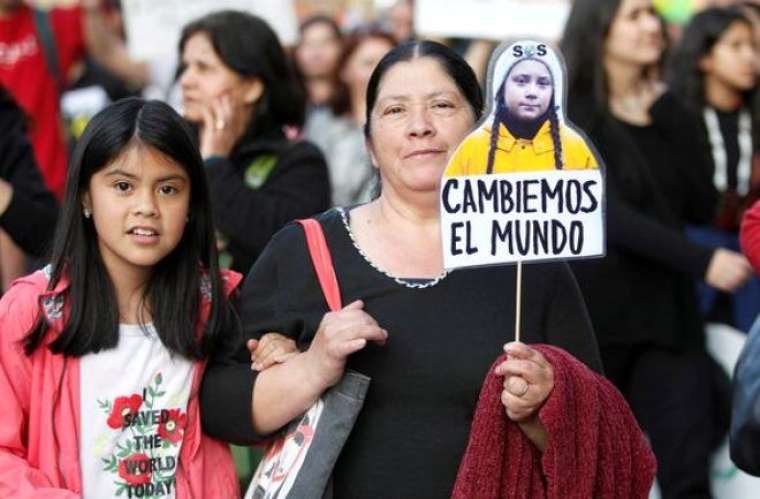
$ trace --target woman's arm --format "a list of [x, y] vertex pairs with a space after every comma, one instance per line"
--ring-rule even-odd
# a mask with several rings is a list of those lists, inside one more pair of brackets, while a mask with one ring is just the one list
[[[250, 367], [250, 354], [245, 345], [247, 339], [259, 337], [268, 331], [277, 331], [293, 339], [302, 337], [305, 313], [320, 314], [322, 310], [306, 311], [304, 303], [323, 303], [322, 296], [308, 296], [293, 279], [280, 279], [282, 267], [308, 269], [310, 264], [302, 229], [298, 226], [289, 226], [275, 237], [254, 266], [246, 280], [240, 300], [243, 325], [243, 337], [231, 338], [207, 369], [201, 391], [201, 412], [205, 430], [212, 436], [235, 443], [250, 444], [277, 430], [311, 406], [324, 391], [340, 380], [348, 355], [363, 348], [368, 341], [383, 342], [388, 335], [365, 313], [361, 301], [350, 304], [340, 311], [324, 314], [308, 350], [260, 373], [253, 372]], [[300, 274], [305, 279], [316, 279], [311, 272], [305, 271]], [[313, 289], [308, 294], [321, 293], [315, 282]]]

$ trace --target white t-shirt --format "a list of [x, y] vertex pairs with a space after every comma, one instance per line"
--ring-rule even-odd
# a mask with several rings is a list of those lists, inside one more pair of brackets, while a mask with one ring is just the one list
[[82, 475], [83, 497], [89, 499], [116, 497], [127, 498], [175, 498], [175, 475], [187, 420], [186, 410], [192, 381], [193, 365], [191, 361], [166, 349], [159, 339], [153, 326], [123, 325], [119, 329], [119, 340], [117, 348], [83, 356], [80, 362], [81, 407], [79, 452]]

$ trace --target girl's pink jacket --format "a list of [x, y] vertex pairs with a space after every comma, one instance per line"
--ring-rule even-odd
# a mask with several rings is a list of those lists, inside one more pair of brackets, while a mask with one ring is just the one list
[[[24, 353], [22, 340], [36, 320], [38, 312], [42, 308], [49, 325], [47, 344], [61, 331], [68, 309], [63, 293], [68, 285], [63, 279], [53, 291], [46, 291], [49, 276], [47, 268], [17, 280], [0, 301], [0, 498], [80, 498], [82, 489], [79, 456], [80, 398], [79, 362], [77, 358], [52, 353], [46, 346], [40, 346], [30, 357]], [[227, 499], [239, 497], [239, 488], [234, 466], [228, 445], [202, 434], [198, 395], [205, 362], [197, 362], [194, 369], [193, 382], [187, 410], [188, 419], [176, 474], [176, 498], [181, 499]], [[239, 285], [242, 276], [228, 271], [224, 276], [228, 295]], [[202, 315], [205, 321], [210, 307], [208, 287], [204, 285], [201, 290], [203, 298]]]

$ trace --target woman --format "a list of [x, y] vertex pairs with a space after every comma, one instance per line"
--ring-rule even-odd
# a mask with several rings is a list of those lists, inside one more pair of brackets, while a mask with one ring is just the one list
[[536, 44], [529, 42], [518, 42], [506, 48], [497, 60], [493, 76], [494, 88], [493, 115], [485, 120], [482, 126], [467, 137], [455, 154], [445, 172], [445, 176], [468, 175], [542, 170], [583, 169], [598, 167], [595, 157], [581, 136], [573, 129], [568, 126], [562, 114], [564, 99], [561, 92], [563, 76], [557, 56], [552, 48], [545, 44]]
[[179, 45], [182, 64], [180, 81], [183, 95], [183, 107], [185, 118], [198, 127], [201, 152], [205, 160], [210, 184], [216, 223], [232, 269], [247, 271], [275, 232], [290, 220], [311, 215], [329, 207], [329, 186], [324, 158], [312, 144], [288, 140], [287, 132], [303, 124], [304, 100], [276, 35], [264, 21], [252, 15], [233, 11], [223, 11], [208, 15], [189, 24], [183, 30]]
[[330, 101], [336, 98], [336, 94], [339, 90], [338, 67], [343, 47], [343, 38], [339, 27], [333, 19], [324, 15], [316, 15], [305, 20], [299, 27], [300, 39], [293, 53], [296, 70], [307, 92], [307, 102], [309, 106], [319, 106], [328, 105]]
[[[739, 250], [738, 231], [742, 213], [760, 195], [760, 157], [756, 153], [760, 142], [757, 138], [760, 130], [755, 102], [758, 66], [757, 61], [758, 54], [754, 41], [751, 22], [738, 9], [710, 8], [694, 16], [685, 30], [673, 56], [670, 72], [669, 85], [689, 112], [683, 116], [692, 122], [700, 132], [699, 153], [709, 164], [708, 175], [719, 195], [713, 216], [708, 225], [691, 226], [688, 233], [694, 240], [706, 245]], [[700, 287], [701, 309], [708, 319], [726, 322], [746, 332], [760, 311], [760, 281], [754, 278], [731, 295], [705, 285]]]
[[649, 437], [658, 460], [658, 478], [664, 497], [709, 497], [709, 463], [713, 444], [722, 435], [714, 417], [720, 407], [714, 380], [714, 364], [705, 352], [703, 326], [697, 305], [692, 278], [697, 277], [728, 292], [742, 284], [751, 272], [745, 258], [732, 251], [697, 246], [683, 235], [683, 224], [709, 218], [715, 193], [704, 174], [706, 167], [694, 150], [694, 137], [699, 135], [682, 120], [682, 109], [658, 79], [665, 43], [663, 29], [650, 0], [577, 0], [573, 5], [561, 45], [568, 64], [568, 85], [574, 92], [569, 103], [570, 118], [586, 130], [607, 166], [607, 258], [572, 264], [583, 291], [599, 341], [606, 374], [626, 396]]
[[364, 99], [370, 75], [380, 59], [396, 45], [394, 41], [387, 33], [371, 27], [365, 30], [355, 32], [346, 39], [338, 67], [340, 82], [338, 90], [328, 105], [311, 111], [304, 129], [304, 136], [319, 146], [326, 156], [332, 190], [333, 205], [346, 206], [368, 201], [371, 197], [374, 185], [373, 169], [367, 154], [362, 128], [365, 118], [365, 110]]
[[[237, 359], [222, 356], [209, 369], [203, 387], [205, 428], [217, 437], [236, 442], [251, 442], [280, 428], [307, 408], [350, 367], [373, 378], [361, 412], [334, 469], [333, 489], [336, 497], [445, 497], [450, 495], [459, 462], [464, 452], [481, 382], [504, 343], [513, 339], [515, 267], [498, 267], [445, 273], [442, 262], [438, 206], [440, 182], [447, 158], [471, 128], [481, 111], [482, 100], [475, 75], [465, 62], [444, 46], [431, 42], [410, 42], [391, 51], [378, 65], [368, 83], [365, 132], [370, 153], [382, 179], [382, 192], [376, 200], [352, 209], [332, 209], [319, 217], [335, 267], [345, 309], [326, 314], [325, 300], [308, 262], [309, 256], [302, 230], [293, 224], [277, 234], [248, 277], [241, 299], [244, 328], [248, 336], [257, 336], [263, 331], [282, 331], [308, 349], [252, 377], [246, 349], [241, 346]], [[522, 327], [525, 343], [544, 342], [561, 346], [593, 369], [600, 369], [594, 337], [572, 276], [565, 263], [526, 267]], [[553, 367], [538, 350], [519, 343], [506, 346], [511, 359], [497, 367], [506, 387], [495, 398], [499, 414], [520, 428], [531, 457], [547, 447], [547, 432], [536, 414], [554, 388]]]

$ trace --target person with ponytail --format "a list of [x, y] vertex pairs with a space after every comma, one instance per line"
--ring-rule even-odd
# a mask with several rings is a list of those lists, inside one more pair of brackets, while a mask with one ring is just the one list
[[544, 44], [517, 42], [504, 50], [497, 60], [493, 75], [494, 88], [493, 111], [474, 132], [469, 135], [457, 150], [446, 169], [445, 176], [470, 175], [524, 171], [598, 168], [596, 159], [583, 137], [566, 122], [562, 113], [562, 74], [557, 56], [551, 48]]

